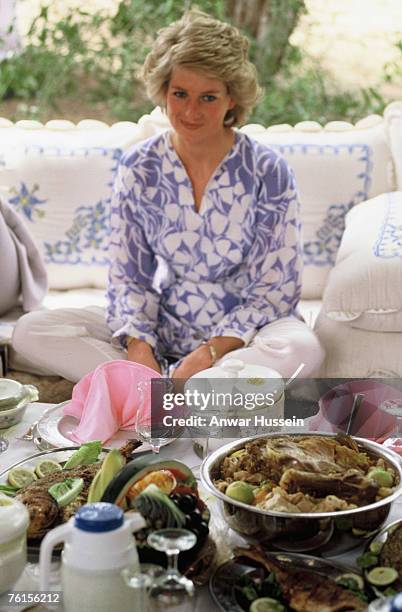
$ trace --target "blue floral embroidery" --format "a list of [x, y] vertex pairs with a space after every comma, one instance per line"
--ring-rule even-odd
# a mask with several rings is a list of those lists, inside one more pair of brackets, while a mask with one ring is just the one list
[[337, 155], [341, 152], [345, 152], [354, 157], [362, 166], [362, 170], [356, 177], [356, 190], [349, 202], [330, 205], [327, 210], [327, 214], [322, 224], [316, 232], [316, 240], [305, 240], [303, 248], [303, 258], [304, 264], [320, 267], [333, 266], [345, 226], [345, 217], [348, 211], [355, 205], [367, 199], [371, 182], [371, 175], [373, 166], [372, 157], [372, 149], [366, 144], [323, 145], [309, 144], [289, 144], [283, 145], [271, 144], [272, 148], [277, 150], [287, 159], [288, 163], [292, 165], [291, 155], [296, 154], [325, 156], [332, 155]]
[[374, 255], [381, 258], [398, 258], [402, 259], [402, 226], [400, 223], [400, 214], [397, 209], [398, 205], [395, 194], [387, 194], [388, 201], [382, 226], [380, 230], [378, 239], [374, 245], [373, 250]]
[[[65, 233], [66, 240], [59, 240], [52, 244], [48, 242], [44, 242], [45, 254], [45, 263], [65, 263], [66, 259], [73, 264], [93, 264], [108, 265], [108, 259], [106, 255], [108, 248], [109, 234], [110, 230], [109, 221], [109, 203], [101, 200], [94, 206], [82, 206], [77, 209], [72, 225]], [[87, 249], [98, 252], [90, 257], [86, 256]]]
[[10, 204], [14, 205], [18, 211], [22, 212], [28, 220], [32, 222], [34, 221], [33, 217], [34, 215], [38, 218], [42, 218], [45, 216], [45, 212], [36, 207], [45, 204], [48, 200], [37, 198], [34, 194], [38, 191], [39, 187], [36, 183], [30, 191], [24, 182], [20, 182], [21, 187], [19, 191], [15, 188], [11, 188], [9, 192], [17, 194], [14, 197], [9, 199]]

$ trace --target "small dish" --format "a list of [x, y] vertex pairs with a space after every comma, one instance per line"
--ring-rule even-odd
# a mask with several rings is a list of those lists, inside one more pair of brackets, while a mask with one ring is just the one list
[[[244, 612], [248, 610], [244, 605], [239, 596], [239, 590], [235, 587], [248, 577], [262, 580], [259, 572], [262, 568], [259, 564], [237, 555], [232, 559], [218, 566], [210, 579], [209, 588], [212, 597], [222, 612]], [[293, 568], [309, 571], [323, 575], [335, 581], [345, 574], [360, 575], [360, 571], [334, 562], [311, 556], [292, 553], [266, 553], [267, 557], [280, 562], [286, 567], [286, 563]]]
[[[366, 547], [364, 554], [359, 557], [357, 561], [359, 565], [363, 566], [365, 578], [371, 588], [377, 597], [383, 597], [394, 594], [391, 591], [399, 592], [402, 587], [402, 558], [401, 547], [402, 539], [401, 535], [402, 523], [402, 519], [398, 519], [380, 530], [370, 541]], [[389, 584], [379, 585], [375, 585], [369, 578], [370, 571], [379, 567], [387, 567], [395, 569], [398, 573], [399, 577]], [[398, 531], [398, 542], [392, 545], [393, 553], [396, 553], [393, 566], [389, 559], [389, 555], [384, 555], [383, 547], [395, 531]]]
[[[21, 387], [18, 402], [12, 401], [7, 405], [3, 404], [0, 409], [0, 429], [6, 429], [18, 423], [22, 418], [29, 403], [38, 400], [39, 396], [37, 388], [32, 385], [21, 385], [17, 382], [17, 386]], [[2, 395], [1, 388], [0, 390], [0, 396]], [[17, 381], [8, 381], [6, 382], [15, 382]]]

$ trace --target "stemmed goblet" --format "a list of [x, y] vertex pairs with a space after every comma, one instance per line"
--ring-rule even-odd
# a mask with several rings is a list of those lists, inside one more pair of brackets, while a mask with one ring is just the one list
[[195, 534], [191, 530], [176, 528], [167, 528], [152, 532], [148, 537], [147, 541], [149, 545], [155, 549], [166, 553], [168, 561], [168, 566], [166, 572], [157, 579], [152, 586], [149, 592], [149, 597], [154, 609], [162, 609], [172, 607], [176, 610], [188, 608], [189, 599], [194, 596], [194, 586], [193, 582], [180, 573], [178, 569], [178, 557], [181, 552], [191, 549], [196, 543], [197, 539]]
[[136, 413], [136, 425], [135, 423], [136, 432], [142, 441], [149, 444], [154, 453], [159, 453], [160, 448], [164, 442], [163, 438], [152, 436], [152, 422], [151, 399], [151, 380], [138, 382], [138, 388], [140, 400]]

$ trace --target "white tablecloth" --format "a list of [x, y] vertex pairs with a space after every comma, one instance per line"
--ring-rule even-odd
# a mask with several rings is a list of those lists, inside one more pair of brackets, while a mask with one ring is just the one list
[[[17, 437], [25, 433], [31, 424], [40, 418], [45, 409], [49, 408], [52, 404], [34, 403], [28, 406], [23, 419], [19, 424], [6, 430], [0, 430], [0, 435], [8, 439], [10, 443], [9, 449], [0, 455], [0, 472], [20, 460], [27, 458], [38, 451], [33, 442], [18, 440]], [[218, 510], [216, 499], [201, 490], [203, 497], [207, 499], [208, 505], [211, 511], [211, 536], [218, 542], [219, 556], [222, 559], [229, 557], [232, 546], [244, 544], [244, 540], [237, 534], [227, 527]], [[164, 457], [168, 457], [182, 461], [191, 468], [201, 462], [194, 452], [191, 439], [181, 439], [164, 448], [163, 453]], [[194, 611], [199, 612], [213, 612], [219, 609], [212, 599], [206, 586], [198, 594]], [[13, 590], [18, 591], [32, 591], [37, 587], [30, 571], [23, 574], [15, 586]], [[362, 551], [358, 549], [336, 557], [337, 562], [353, 565], [355, 559]], [[402, 495], [393, 506], [388, 522], [395, 520], [402, 517]], [[18, 608], [7, 605], [7, 596], [3, 595], [0, 599], [0, 612], [10, 612]]]

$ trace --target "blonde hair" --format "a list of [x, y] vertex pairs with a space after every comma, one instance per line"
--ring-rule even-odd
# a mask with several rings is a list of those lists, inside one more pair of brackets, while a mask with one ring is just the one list
[[228, 111], [224, 121], [224, 126], [235, 126], [243, 123], [260, 96], [261, 91], [258, 84], [256, 68], [248, 59], [248, 40], [232, 25], [215, 19], [196, 9], [191, 9], [179, 20], [174, 22], [158, 31], [157, 36], [140, 72], [140, 76], [145, 84], [148, 96], [156, 104], [165, 107], [165, 97], [173, 66], [183, 66], [195, 70], [222, 81], [227, 85], [228, 93], [235, 103], [234, 107]]

